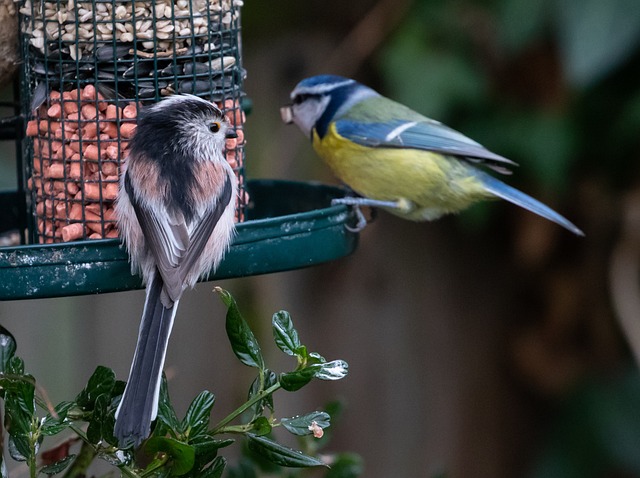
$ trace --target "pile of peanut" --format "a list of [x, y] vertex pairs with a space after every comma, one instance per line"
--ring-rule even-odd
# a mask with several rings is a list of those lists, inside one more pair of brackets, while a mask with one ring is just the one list
[[50, 41], [53, 46], [58, 39], [68, 45], [71, 59], [78, 60], [105, 42], [109, 44], [115, 39], [120, 42], [131, 43], [136, 39], [145, 50], [154, 51], [169, 51], [175, 48], [180, 49], [188, 46], [195, 38], [209, 39], [209, 29], [215, 27], [229, 28], [238, 17], [238, 8], [243, 5], [243, 0], [142, 0], [134, 2], [121, 0], [110, 2], [40, 1], [25, 0], [19, 12], [31, 21], [22, 23], [23, 32], [30, 36], [29, 43], [43, 53], [47, 52], [46, 44]]
[[[138, 107], [135, 103], [105, 99], [92, 84], [81, 88], [63, 92], [51, 91], [48, 100], [35, 111], [35, 118], [28, 122], [26, 134], [33, 138], [33, 155], [32, 174], [27, 182], [35, 202], [36, 225], [40, 243], [66, 242], [82, 239], [114, 238], [118, 236], [113, 207], [118, 194], [120, 166], [127, 155], [128, 142], [135, 132]], [[240, 171], [242, 159], [241, 151], [244, 141], [243, 125], [245, 118], [237, 101], [229, 99], [219, 106], [236, 129], [239, 138], [226, 140], [226, 157], [234, 171]], [[238, 212], [237, 219], [242, 220]]]

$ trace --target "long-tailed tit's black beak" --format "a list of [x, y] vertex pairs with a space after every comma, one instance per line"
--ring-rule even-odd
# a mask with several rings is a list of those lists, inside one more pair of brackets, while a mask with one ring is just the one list
[[228, 128], [225, 134], [225, 138], [232, 139], [234, 139], [238, 137], [236, 130], [233, 128]]

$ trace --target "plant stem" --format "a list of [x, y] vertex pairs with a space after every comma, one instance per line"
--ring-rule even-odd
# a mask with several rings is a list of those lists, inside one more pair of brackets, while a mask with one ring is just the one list
[[[89, 441], [84, 431], [72, 422], [69, 426], [70, 429], [80, 437], [83, 441], [83, 442], [88, 443]], [[93, 445], [89, 445], [92, 446], [93, 448]]]
[[86, 472], [96, 455], [95, 449], [90, 444], [83, 440], [79, 453], [64, 475], [64, 478], [73, 478], [86, 476]]
[[229, 423], [247, 410], [256, 403], [270, 395], [282, 387], [278, 382], [267, 389], [255, 395], [249, 400], [232, 412], [218, 423], [207, 433], [213, 436]]
[[122, 475], [131, 478], [139, 478], [141, 477], [130, 468], [126, 466], [120, 466], [122, 467], [118, 467], [122, 473]]
[[[83, 443], [81, 449], [81, 453], [85, 446], [90, 449], [93, 454], [91, 460], [97, 455], [98, 449], [93, 445], [89, 441], [84, 431], [78, 427], [72, 424], [69, 428], [77, 434], [81, 438]], [[122, 475], [131, 478], [141, 478], [133, 469], [126, 465], [122, 465], [118, 467], [122, 473]], [[83, 475], [77, 475], [80, 476], [85, 476]], [[75, 465], [75, 461], [73, 466]]]
[[38, 446], [38, 440], [40, 433], [38, 427], [38, 422], [37, 417], [33, 416], [31, 420], [31, 432], [29, 435], [29, 441], [30, 453], [28, 459], [28, 464], [31, 478], [37, 478], [37, 469], [36, 454]]
[[34, 451], [29, 458], [29, 464], [30, 476], [31, 478], [35, 478], [37, 477], [37, 473], [36, 456]]
[[164, 454], [162, 458], [154, 460], [155, 463], [152, 467], [150, 464], [140, 476], [143, 478], [147, 476], [151, 476], [155, 471], [162, 468], [167, 462], [169, 458], [168, 455]]

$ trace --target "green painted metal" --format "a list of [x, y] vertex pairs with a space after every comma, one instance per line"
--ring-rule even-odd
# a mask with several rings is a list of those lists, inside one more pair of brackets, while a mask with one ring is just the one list
[[[344, 206], [330, 206], [331, 198], [344, 196], [345, 189], [319, 184], [270, 180], [254, 180], [247, 183], [252, 203], [247, 212], [247, 221], [238, 225], [234, 243], [217, 271], [208, 280], [255, 275], [301, 268], [333, 260], [351, 254], [357, 246], [358, 235], [346, 229], [345, 225], [354, 223], [353, 213]], [[123, 291], [142, 287], [139, 277], [131, 275], [127, 255], [117, 240], [97, 240], [62, 244], [36, 245], [0, 248], [0, 300], [12, 300], [68, 296]]]

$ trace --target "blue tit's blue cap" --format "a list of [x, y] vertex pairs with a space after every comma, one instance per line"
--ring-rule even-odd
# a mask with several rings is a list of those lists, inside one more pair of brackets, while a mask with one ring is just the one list
[[336, 75], [327, 74], [323, 74], [306, 78], [299, 83], [300, 85], [309, 86], [313, 86], [338, 83], [351, 82], [355, 81], [350, 79]]
[[338, 87], [356, 83], [354, 80], [336, 75], [322, 74], [324, 75], [318, 75], [307, 78], [299, 82], [296, 89], [300, 89], [301, 88], [318, 94], [332, 90]]

